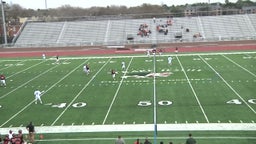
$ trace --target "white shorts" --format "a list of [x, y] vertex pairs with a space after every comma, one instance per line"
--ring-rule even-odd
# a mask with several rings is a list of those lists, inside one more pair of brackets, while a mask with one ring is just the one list
[[41, 100], [40, 96], [38, 95], [36, 95], [35, 98], [37, 100]]
[[2, 84], [6, 85], [6, 81], [5, 80], [1, 80], [1, 84]]

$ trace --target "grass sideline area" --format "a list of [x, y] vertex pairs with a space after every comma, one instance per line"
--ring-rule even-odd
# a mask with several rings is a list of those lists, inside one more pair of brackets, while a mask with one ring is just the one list
[[[10, 129], [22, 129], [26, 135], [24, 128], [29, 121], [35, 123], [38, 134], [44, 134], [44, 139], [38, 140], [38, 143], [86, 143], [112, 143], [118, 135], [122, 135], [128, 143], [133, 143], [137, 137], [144, 140], [147, 136], [153, 141], [153, 126], [140, 131], [139, 125], [152, 125], [154, 116], [153, 111], [157, 108], [158, 142], [162, 141], [166, 143], [171, 140], [175, 143], [184, 143], [188, 133], [192, 133], [199, 143], [209, 144], [213, 143], [244, 143], [253, 144], [255, 140], [256, 100], [255, 94], [256, 72], [256, 51], [236, 52], [212, 53], [168, 54], [157, 57], [141, 55], [110, 56], [98, 57], [60, 57], [60, 64], [55, 64], [55, 59], [51, 58], [44, 60], [38, 58], [10, 59], [0, 59], [0, 72], [5, 74], [7, 78], [7, 88], [0, 87], [0, 109], [1, 113], [0, 126], [0, 134], [4, 134]], [[128, 130], [121, 130], [117, 133], [111, 129], [105, 128], [103, 133], [99, 128], [97, 132], [82, 129], [71, 132], [55, 131], [49, 132], [43, 130], [43, 128], [82, 126], [99, 126], [103, 127], [108, 125], [117, 126], [123, 129], [128, 126]], [[33, 91], [37, 88], [46, 92], [42, 95], [43, 104], [34, 104]], [[83, 71], [83, 67], [87, 63], [91, 69], [91, 73], [87, 76]], [[111, 69], [115, 69], [118, 73], [115, 81], [110, 74]], [[173, 60], [172, 65], [168, 64], [168, 56], [172, 56]], [[122, 71], [121, 64], [124, 60], [126, 68]], [[157, 106], [153, 106], [154, 96], [157, 101]], [[197, 127], [208, 123], [210, 126]], [[129, 129], [129, 125], [135, 125]], [[215, 128], [210, 125], [217, 125]]]
[[[186, 139], [188, 138], [188, 133], [192, 133], [194, 138], [196, 139], [198, 144], [225, 144], [229, 143], [236, 144], [253, 144], [255, 141], [255, 132], [245, 131], [238, 132], [232, 131], [181, 131], [176, 131], [174, 132], [158, 132], [158, 136], [157, 143], [161, 143], [159, 142], [162, 141], [167, 144], [171, 141], [175, 144], [184, 144]], [[124, 138], [126, 143], [130, 144], [134, 143], [137, 138], [140, 138], [140, 142], [144, 142], [146, 137], [153, 143], [154, 141], [152, 136], [153, 132], [143, 132], [137, 131], [139, 132], [122, 132], [114, 133], [116, 132], [102, 133], [77, 133], [55, 134], [45, 134], [43, 139], [38, 139], [38, 144], [47, 144], [45, 143], [53, 144], [51, 143], [60, 144], [66, 144], [75, 143], [80, 144], [84, 143], [97, 144], [113, 144], [117, 136], [120, 135]]]

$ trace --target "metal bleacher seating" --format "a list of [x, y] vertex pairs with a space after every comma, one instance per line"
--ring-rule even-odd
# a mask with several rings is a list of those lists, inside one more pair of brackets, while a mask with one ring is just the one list
[[[174, 36], [176, 32], [182, 32], [182, 40], [190, 42], [196, 40], [192, 37], [196, 33], [200, 33], [202, 36], [202, 41], [223, 40], [230, 40], [254, 38], [256, 37], [256, 14], [248, 14], [244, 15], [237, 15], [215, 16], [185, 17], [177, 17], [172, 18], [172, 25], [168, 27], [168, 34], [159, 33], [156, 29], [156, 26], [160, 24], [166, 24], [167, 18], [157, 18], [155, 24], [152, 19], [127, 19], [109, 20], [87, 21], [78, 21], [56, 22], [28, 22], [23, 29], [15, 42], [14, 46], [27, 45], [39, 46], [44, 44], [53, 45], [119, 45], [123, 45], [128, 42], [127, 37], [133, 35], [133, 43], [154, 43], [175, 42], [176, 40]], [[152, 33], [146, 37], [137, 36], [140, 24], [147, 24]], [[189, 32], [185, 31], [189, 28]]]
[[246, 16], [247, 15], [232, 15], [228, 16], [221, 16], [211, 17], [213, 16], [200, 17], [200, 18], [202, 21], [202, 27], [206, 38], [228, 39], [237, 39], [241, 38], [252, 37], [255, 30], [253, 30], [251, 24]]
[[65, 22], [65, 24], [63, 27], [63, 31], [58, 40], [58, 43], [89, 43], [93, 42], [98, 41], [102, 42], [104, 39], [107, 26], [107, 21], [77, 21], [73, 22]]
[[56, 43], [59, 35], [61, 31], [62, 27], [64, 23], [62, 22], [53, 22], [49, 23], [41, 22], [29, 22], [24, 28], [22, 32], [16, 42], [16, 44], [32, 44], [51, 43]]
[[247, 19], [249, 25], [251, 22], [251, 26], [250, 24], [251, 29], [250, 29], [252, 33], [254, 33], [255, 38], [256, 36], [256, 14], [252, 14], [248, 15], [245, 15], [245, 16]]

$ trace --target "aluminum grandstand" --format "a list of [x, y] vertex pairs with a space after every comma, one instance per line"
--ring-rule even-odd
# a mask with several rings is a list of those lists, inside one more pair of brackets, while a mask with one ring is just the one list
[[[48, 22], [28, 21], [23, 25], [19, 33], [13, 41], [12, 47], [43, 47], [50, 46], [54, 47], [79, 46], [115, 45], [140, 44], [186, 42], [201, 42], [224, 41], [251, 40], [256, 40], [256, 14], [246, 14], [244, 15], [210, 16], [186, 17], [162, 18], [158, 18], [155, 20], [149, 18], [145, 19], [117, 19], [86, 21], [76, 21]], [[140, 25], [147, 25], [147, 29], [150, 30], [150, 34], [144, 35], [139, 34]], [[157, 27], [163, 28], [168, 33], [162, 33]], [[179, 36], [175, 35], [179, 32]]]

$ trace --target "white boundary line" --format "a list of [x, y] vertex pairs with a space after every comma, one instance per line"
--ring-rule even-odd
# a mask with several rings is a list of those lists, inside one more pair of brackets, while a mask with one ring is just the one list
[[[116, 55], [102, 56], [89, 56], [67, 57], [69, 56], [60, 58], [63, 59], [68, 59], [66, 60], [73, 59], [97, 59], [114, 58], [128, 58], [135, 57], [133, 58], [140, 57], [148, 57], [147, 55], [143, 54], [144, 55], [140, 54], [136, 55], [137, 54], [131, 54], [129, 55], [122, 55], [114, 56]], [[256, 51], [255, 51], [251, 50], [253, 51], [241, 52], [242, 51], [238, 52], [215, 52], [205, 53], [207, 52], [203, 53], [180, 53], [177, 55], [182, 56], [190, 56], [207, 55], [228, 55], [245, 54], [256, 54]], [[163, 54], [161, 56], [157, 55], [155, 56], [159, 57], [170, 56], [175, 56], [178, 54], [172, 53], [167, 53]], [[41, 60], [43, 59], [38, 59], [34, 58], [36, 59], [26, 59], [27, 61], [32, 60]], [[7, 60], [0, 60], [3, 61], [11, 61], [11, 59]], [[51, 60], [51, 58], [48, 59]]]
[[[120, 124], [118, 125], [84, 125], [80, 126], [76, 125], [70, 126], [41, 126], [35, 127], [36, 131], [36, 133], [64, 133], [85, 132], [128, 132], [149, 131], [154, 131], [154, 124]], [[192, 123], [188, 124], [158, 124], [158, 131], [256, 131], [256, 124], [254, 123]], [[18, 131], [20, 128], [25, 134], [27, 131], [25, 127], [10, 127], [6, 128], [0, 128], [0, 133], [8, 133], [9, 130]]]
[[[58, 141], [113, 141], [117, 138], [100, 138], [96, 137], [94, 138], [83, 138], [65, 139], [67, 138], [59, 139], [52, 139], [39, 140], [37, 141], [47, 142], [45, 141], [51, 142], [56, 141], [60, 142]], [[232, 136], [234, 137], [230, 136], [225, 137], [219, 136], [211, 136], [207, 137], [193, 137], [196, 139], [215, 139], [213, 140], [220, 139], [235, 139], [239, 140], [248, 139], [252, 140], [256, 139], [256, 137], [248, 137], [244, 136], [238, 137]], [[171, 140], [179, 140], [181, 139], [185, 141], [188, 138], [186, 137], [173, 137], [169, 136], [171, 137], [158, 137], [158, 139]], [[139, 137], [125, 137], [125, 139], [130, 140], [135, 140]], [[145, 137], [140, 137], [142, 138], [138, 138], [143, 141], [144, 138], [145, 140]], [[148, 137], [148, 139], [153, 139], [152, 137]]]

